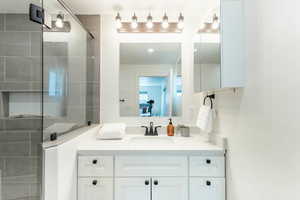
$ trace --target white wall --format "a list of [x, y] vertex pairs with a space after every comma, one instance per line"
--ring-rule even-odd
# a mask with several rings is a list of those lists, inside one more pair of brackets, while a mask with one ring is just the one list
[[218, 120], [217, 133], [228, 137], [229, 150], [228, 154], [229, 158], [228, 166], [229, 200], [277, 200], [300, 199], [300, 133], [299, 129], [300, 99], [299, 87], [300, 83], [300, 68], [299, 64], [300, 40], [299, 10], [300, 2], [289, 0], [285, 1], [279, 0], [246, 0], [245, 4], [246, 20], [246, 46], [247, 80], [246, 87], [236, 93], [229, 91], [217, 95]]
[[115, 27], [114, 16], [110, 15], [102, 15], [101, 40], [102, 41], [101, 48], [102, 55], [101, 56], [101, 78], [100, 115], [101, 123], [106, 122], [115, 122], [120, 121], [125, 122], [129, 125], [135, 126], [149, 123], [150, 120], [155, 122], [157, 124], [167, 125], [168, 122], [167, 117], [161, 118], [120, 117], [119, 112], [119, 43], [122, 42], [171, 42], [176, 43], [181, 42], [182, 56], [183, 95], [182, 105], [183, 103], [182, 116], [174, 119], [175, 122], [182, 123], [191, 124], [195, 117], [198, 109], [197, 104], [199, 99], [194, 102], [193, 84], [193, 38], [199, 25], [199, 20], [195, 17], [186, 17], [185, 22], [185, 28], [183, 34], [118, 34]]

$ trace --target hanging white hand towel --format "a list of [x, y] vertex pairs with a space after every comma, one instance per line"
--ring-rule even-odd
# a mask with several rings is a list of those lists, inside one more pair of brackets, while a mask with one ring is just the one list
[[196, 126], [200, 128], [202, 130], [208, 133], [210, 133], [212, 131], [213, 127], [213, 123], [215, 114], [215, 110], [213, 109], [209, 106], [204, 105], [200, 107], [196, 123]]

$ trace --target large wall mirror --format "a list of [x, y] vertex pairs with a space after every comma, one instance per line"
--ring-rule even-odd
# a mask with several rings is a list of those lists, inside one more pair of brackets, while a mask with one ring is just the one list
[[121, 117], [158, 117], [181, 116], [182, 110], [182, 87], [181, 64], [181, 43], [120, 43], [120, 54], [119, 77], [119, 98], [120, 104], [119, 108]]

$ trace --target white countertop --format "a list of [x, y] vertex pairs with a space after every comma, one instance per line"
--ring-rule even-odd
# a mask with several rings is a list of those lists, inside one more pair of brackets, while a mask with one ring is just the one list
[[138, 127], [134, 127], [128, 128], [126, 135], [122, 140], [103, 140], [95, 139], [101, 125], [94, 125], [92, 126], [79, 129], [66, 136], [60, 137], [59, 140], [51, 142], [46, 142], [42, 145], [45, 149], [54, 147], [58, 147], [62, 145], [76, 145], [78, 154], [91, 155], [95, 154], [112, 153], [116, 154], [127, 153], [157, 153], [183, 154], [195, 154], [199, 155], [203, 154], [208, 155], [219, 155], [224, 154], [225, 150], [221, 145], [215, 145], [209, 142], [208, 141], [204, 134], [197, 132], [191, 134], [191, 137], [185, 137], [177, 136], [169, 137], [165, 134], [161, 134], [158, 136], [144, 136], [143, 133], [134, 130], [139, 130]]
[[209, 143], [203, 135], [199, 134], [192, 134], [191, 137], [185, 137], [177, 136], [169, 137], [165, 135], [153, 136], [144, 136], [140, 134], [133, 134], [127, 133], [122, 140], [100, 140], [96, 138], [97, 130], [86, 135], [85, 139], [79, 143], [78, 148], [78, 154], [86, 154], [96, 153], [100, 151], [105, 152], [117, 151], [128, 152], [143, 152], [147, 151], [156, 152], [171, 152], [176, 153], [191, 152], [200, 151], [208, 153], [214, 153], [221, 154], [225, 152], [223, 148], [213, 144]]

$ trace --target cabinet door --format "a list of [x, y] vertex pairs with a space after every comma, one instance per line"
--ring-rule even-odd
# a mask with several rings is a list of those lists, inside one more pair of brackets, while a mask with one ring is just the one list
[[78, 181], [78, 200], [113, 200], [113, 179], [111, 178], [79, 178]]
[[225, 179], [223, 178], [200, 178], [192, 177], [190, 180], [190, 200], [225, 200]]
[[151, 185], [151, 179], [149, 178], [137, 178], [133, 177], [131, 178], [116, 178], [115, 181], [115, 200], [150, 200], [151, 196], [150, 197]]
[[188, 198], [188, 184], [187, 177], [153, 177], [152, 180], [152, 200], [187, 200]]

